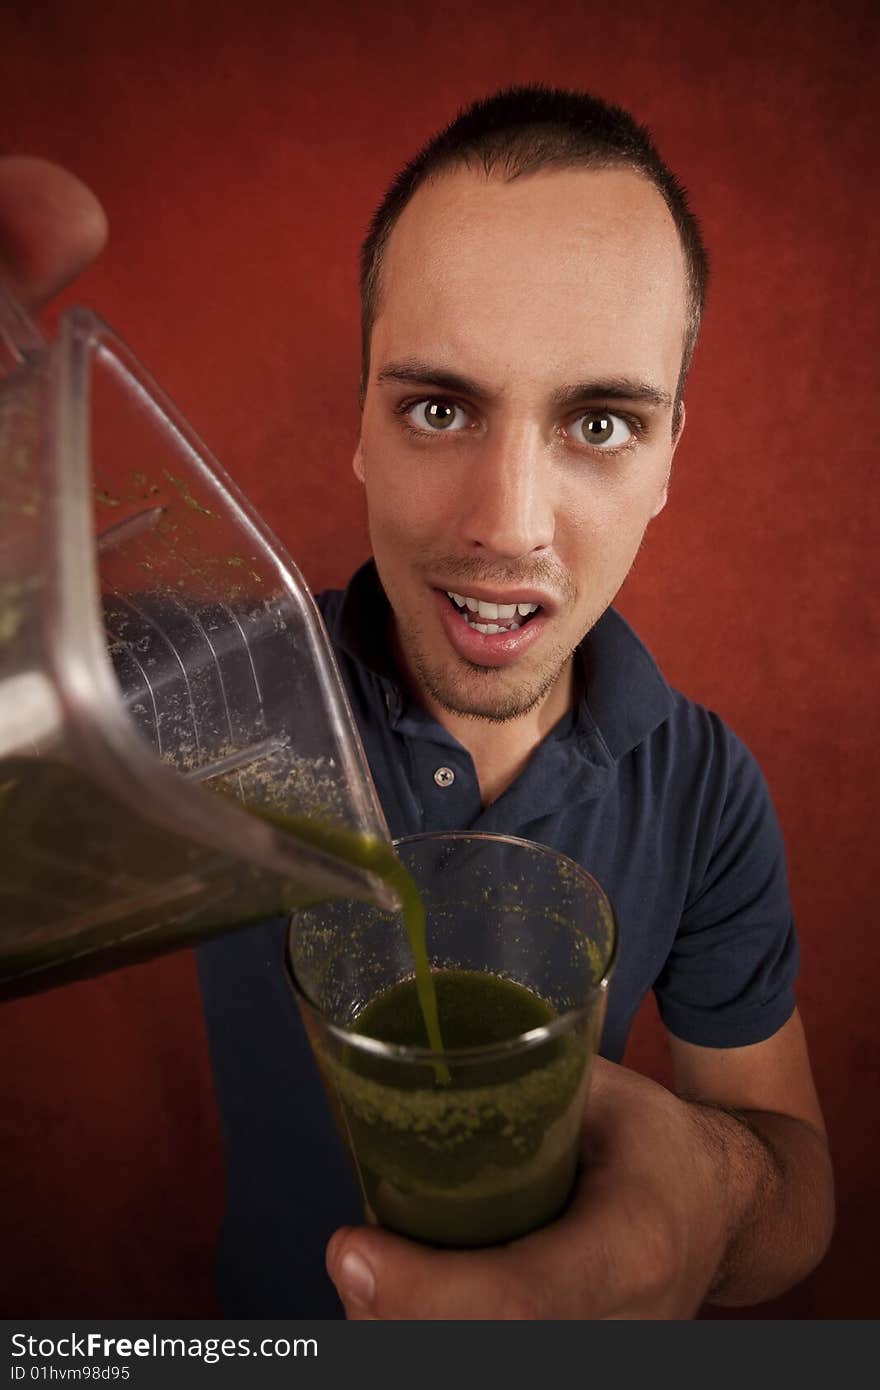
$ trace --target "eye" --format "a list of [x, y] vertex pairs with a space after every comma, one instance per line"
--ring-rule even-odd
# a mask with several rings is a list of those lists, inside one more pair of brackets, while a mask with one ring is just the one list
[[405, 411], [406, 417], [412, 425], [421, 430], [435, 432], [454, 432], [463, 429], [467, 424], [467, 417], [462, 408], [447, 400], [438, 398], [430, 398], [416, 403]]
[[568, 432], [575, 442], [603, 448], [613, 448], [623, 446], [634, 437], [634, 430], [627, 421], [620, 416], [601, 410], [592, 410], [576, 418], [568, 428]]

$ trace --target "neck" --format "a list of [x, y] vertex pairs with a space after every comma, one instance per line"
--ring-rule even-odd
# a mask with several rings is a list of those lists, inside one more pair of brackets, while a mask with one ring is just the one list
[[468, 750], [474, 762], [484, 808], [495, 801], [522, 773], [534, 752], [566, 712], [573, 707], [580, 694], [576, 661], [570, 657], [555, 684], [539, 704], [520, 717], [499, 723], [454, 712], [439, 705], [436, 700], [421, 691], [419, 697], [432, 716]]

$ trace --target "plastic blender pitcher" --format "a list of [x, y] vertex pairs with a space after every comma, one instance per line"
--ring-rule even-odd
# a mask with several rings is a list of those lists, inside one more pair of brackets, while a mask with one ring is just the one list
[[389, 892], [373, 875], [300, 838], [297, 827], [331, 825], [387, 841], [389, 836], [326, 632], [297, 567], [125, 344], [88, 308], [65, 313], [55, 342], [47, 345], [20, 309], [2, 295], [0, 306], [0, 625], [0, 996], [26, 992], [185, 944], [219, 931], [335, 895], [389, 902]]

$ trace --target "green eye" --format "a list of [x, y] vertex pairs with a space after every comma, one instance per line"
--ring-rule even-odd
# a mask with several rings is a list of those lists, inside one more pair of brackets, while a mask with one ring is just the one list
[[582, 432], [589, 442], [596, 443], [606, 443], [612, 436], [614, 428], [613, 420], [606, 416], [586, 417], [582, 426]]
[[628, 423], [617, 415], [600, 411], [585, 413], [574, 422], [571, 432], [576, 440], [595, 446], [603, 446], [609, 443], [616, 447], [627, 443], [634, 433]]
[[423, 418], [433, 429], [446, 430], [454, 424], [457, 414], [456, 408], [447, 402], [440, 402], [435, 401], [425, 403], [422, 408]]
[[456, 432], [462, 430], [467, 425], [467, 416], [463, 410], [450, 401], [441, 399], [427, 399], [418, 402], [406, 412], [409, 420], [417, 428], [427, 432]]

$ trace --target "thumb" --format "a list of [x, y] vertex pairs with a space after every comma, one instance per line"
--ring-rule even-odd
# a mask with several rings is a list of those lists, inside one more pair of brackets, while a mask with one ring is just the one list
[[327, 1269], [351, 1320], [486, 1320], [531, 1319], [539, 1315], [522, 1270], [506, 1246], [476, 1251], [436, 1250], [371, 1226], [338, 1229], [327, 1246]]
[[74, 174], [44, 159], [22, 156], [0, 157], [0, 272], [10, 291], [27, 307], [35, 310], [96, 260], [107, 239], [107, 219], [97, 198]]

